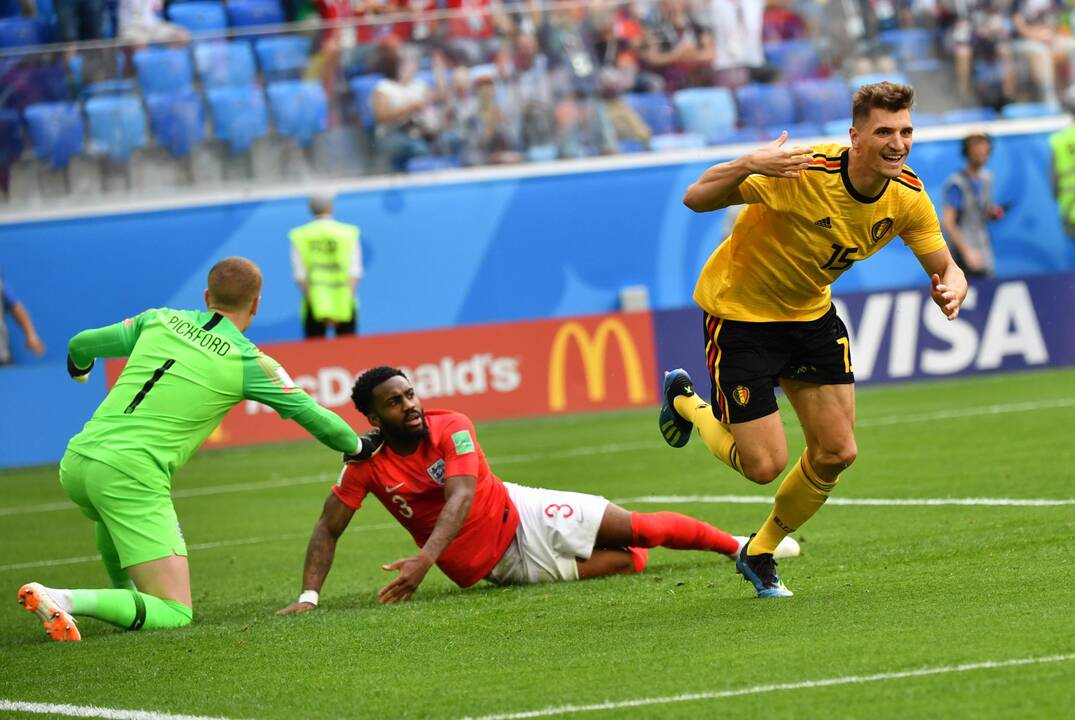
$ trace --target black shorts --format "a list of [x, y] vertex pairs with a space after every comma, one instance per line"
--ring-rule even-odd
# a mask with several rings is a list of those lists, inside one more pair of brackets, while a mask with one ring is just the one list
[[704, 328], [707, 365], [712, 385], [711, 403], [714, 415], [723, 423], [745, 422], [765, 416], [777, 410], [775, 389], [781, 377], [817, 384], [854, 384], [847, 329], [833, 306], [819, 319], [800, 322], [747, 322], [722, 319], [704, 312]]

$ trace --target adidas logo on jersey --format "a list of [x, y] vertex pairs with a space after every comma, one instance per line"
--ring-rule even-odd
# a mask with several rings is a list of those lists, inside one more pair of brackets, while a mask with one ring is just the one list
[[815, 226], [821, 227], [827, 229], [831, 229], [832, 225], [830, 217], [826, 216], [826, 217], [814, 222]]

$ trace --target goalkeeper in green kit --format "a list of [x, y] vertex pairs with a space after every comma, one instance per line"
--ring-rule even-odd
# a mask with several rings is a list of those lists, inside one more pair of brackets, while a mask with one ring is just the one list
[[19, 589], [18, 602], [41, 619], [51, 639], [65, 641], [81, 639], [73, 615], [91, 617], [127, 629], [180, 627], [190, 624], [193, 614], [186, 547], [170, 495], [171, 476], [206, 439], [232, 407], [246, 398], [272, 406], [284, 418], [296, 421], [327, 446], [357, 459], [373, 449], [373, 443], [357, 436], [343, 419], [323, 408], [291, 381], [285, 370], [242, 335], [258, 310], [262, 280], [259, 268], [246, 258], [232, 257], [219, 261], [209, 272], [205, 300], [208, 311], [153, 309], [117, 324], [81, 332], [69, 342], [68, 370], [73, 379], [84, 383], [98, 357], [129, 357], [124, 371], [82, 431], [70, 441], [60, 465], [60, 481], [66, 493], [95, 524], [96, 541], [114, 589], [55, 589], [31, 582]]

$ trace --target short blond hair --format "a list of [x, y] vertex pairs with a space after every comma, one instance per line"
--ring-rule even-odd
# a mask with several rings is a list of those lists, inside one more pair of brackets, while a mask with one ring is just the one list
[[262, 274], [257, 265], [249, 259], [233, 256], [221, 260], [214, 265], [208, 275], [209, 305], [220, 310], [231, 311], [245, 310], [260, 295], [262, 284]]
[[861, 86], [855, 93], [852, 102], [852, 120], [855, 125], [867, 118], [873, 109], [878, 108], [894, 112], [909, 109], [913, 106], [914, 96], [914, 89], [908, 85], [885, 81]]

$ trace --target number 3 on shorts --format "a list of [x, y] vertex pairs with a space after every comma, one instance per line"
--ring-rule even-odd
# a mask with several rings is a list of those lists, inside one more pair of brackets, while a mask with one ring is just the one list
[[843, 355], [845, 370], [846, 373], [851, 373], [853, 370], [850, 360], [849, 345], [849, 338], [845, 337], [837, 338], [837, 343], [843, 347]]

